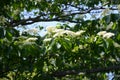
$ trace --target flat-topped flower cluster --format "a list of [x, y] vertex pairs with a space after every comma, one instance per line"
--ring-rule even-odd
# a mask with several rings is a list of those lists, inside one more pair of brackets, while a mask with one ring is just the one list
[[105, 31], [101, 31], [97, 33], [97, 35], [103, 37], [104, 38], [108, 38], [106, 39], [113, 37], [111, 36], [115, 36], [115, 34], [110, 32]]
[[[51, 27], [47, 27], [46, 30], [48, 35], [49, 33], [50, 37], [46, 37], [48, 38], [44, 39], [44, 42], [48, 42], [52, 40], [54, 38], [63, 37], [67, 37], [68, 36], [74, 38], [81, 38], [82, 34], [86, 32], [84, 30], [80, 30], [76, 32], [68, 30], [60, 29], [57, 28], [53, 26], [49, 26]], [[101, 31], [97, 33], [97, 35], [103, 38], [107, 39], [112, 37], [116, 35], [115, 34], [111, 32], [103, 31]]]
[[71, 30], [58, 29], [55, 27], [51, 26], [46, 28], [48, 34], [53, 34], [53, 38], [58, 37], [65, 35], [76, 37], [81, 36], [81, 33], [82, 35], [85, 31], [84, 30], [80, 30], [76, 32], [70, 31]]

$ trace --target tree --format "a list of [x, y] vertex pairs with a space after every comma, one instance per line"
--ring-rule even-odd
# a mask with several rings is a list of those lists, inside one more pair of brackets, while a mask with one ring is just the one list
[[[40, 80], [38, 79], [47, 80], [56, 80], [63, 79], [61, 80], [74, 79], [78, 80], [83, 79], [106, 79], [106, 73], [111, 71], [115, 74], [119, 74], [120, 66], [120, 26], [120, 12], [119, 14], [120, 8], [120, 0], [109, 0], [111, 1], [103, 0], [32, 0], [4, 0], [0, 1], [1, 5], [0, 6], [0, 44], [0, 78], [2, 79], [25, 80], [23, 79], [34, 80]], [[55, 21], [64, 22], [75, 23], [74, 27], [71, 27], [67, 24], [56, 25], [56, 27], [47, 27], [47, 34], [43, 37], [36, 34], [36, 29], [32, 30], [33, 35], [27, 31], [21, 34], [16, 28], [21, 27], [32, 24], [38, 22], [42, 22], [44, 21], [46, 22], [51, 21]], [[86, 13], [92, 16], [92, 18], [85, 20]], [[32, 15], [28, 14], [26, 18], [25, 11], [32, 12]], [[101, 17], [97, 17], [97, 13], [101, 13]]]

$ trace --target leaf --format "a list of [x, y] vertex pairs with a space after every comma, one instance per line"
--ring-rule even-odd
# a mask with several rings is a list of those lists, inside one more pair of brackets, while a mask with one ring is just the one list
[[115, 42], [113, 44], [116, 48], [120, 48], [120, 44], [119, 44]]
[[13, 36], [12, 35], [11, 33], [7, 31], [6, 34], [6, 38], [11, 41], [12, 41]]
[[111, 23], [107, 25], [106, 30], [112, 29], [112, 26], [115, 24], [113, 22], [109, 22]]
[[69, 52], [71, 51], [72, 47], [72, 45], [68, 38], [64, 38], [66, 39], [60, 39], [60, 42], [61, 44], [65, 49], [66, 50]]

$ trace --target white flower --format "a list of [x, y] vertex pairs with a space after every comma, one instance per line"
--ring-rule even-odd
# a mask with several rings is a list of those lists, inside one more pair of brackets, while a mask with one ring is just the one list
[[75, 34], [75, 36], [79, 36], [86, 31], [82, 30], [79, 30], [81, 31], [77, 31]]
[[35, 34], [38, 33], [39, 30], [35, 28], [33, 28], [26, 31], [26, 32]]
[[60, 33], [69, 35], [74, 36], [75, 34], [73, 31], [65, 30], [64, 31]]
[[29, 38], [25, 41], [29, 42], [36, 41], [38, 39], [36, 38]]
[[63, 36], [63, 34], [59, 32], [55, 34], [54, 33], [53, 38]]
[[4, 16], [0, 16], [0, 25], [2, 23], [3, 25], [6, 21], [6, 20]]
[[48, 33], [53, 33], [56, 29], [56, 27], [50, 26], [46, 28], [46, 29]]
[[97, 33], [98, 36], [102, 36], [108, 32], [105, 31], [101, 31]]
[[58, 49], [62, 46], [61, 45], [60, 43], [57, 43], [57, 47]]
[[65, 30], [63, 29], [56, 29], [52, 32], [58, 33], [56, 32], [63, 32]]
[[65, 34], [69, 35], [70, 36], [74, 36], [76, 34], [72, 31], [66, 30], [62, 30], [58, 31], [55, 35], [54, 33], [53, 37], [57, 37], [62, 36]]
[[105, 34], [104, 33], [103, 38], [107, 38], [107, 39], [115, 35], [114, 33], [109, 32]]
[[47, 38], [42, 41], [44, 42], [48, 42], [52, 40], [52, 38]]

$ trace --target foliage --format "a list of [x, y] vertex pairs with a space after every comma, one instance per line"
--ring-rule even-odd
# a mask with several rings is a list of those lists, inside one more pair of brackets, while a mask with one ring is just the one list
[[[9, 1], [5, 0], [0, 2], [1, 3], [0, 7], [2, 7], [0, 10], [0, 79], [23, 80], [66, 80], [73, 79], [77, 80], [98, 79], [98, 80], [107, 79], [106, 73], [112, 72], [119, 75], [120, 65], [120, 26], [120, 15], [119, 11], [120, 5], [120, 0], [112, 0], [108, 2], [107, 0], [32, 0], [9, 0]], [[23, 32], [21, 35], [20, 31], [15, 29], [15, 27], [25, 26], [36, 22], [40, 22], [42, 21], [55, 21], [75, 23], [73, 27], [67, 24], [52, 26], [46, 28], [47, 34], [43, 37], [36, 34], [37, 30], [33, 29], [33, 34], [30, 32]], [[86, 14], [90, 14], [93, 18], [89, 20], [85, 20]], [[98, 12], [102, 14], [100, 18], [94, 17], [95, 14], [98, 14]], [[25, 17], [25, 10], [28, 15]], [[29, 14], [32, 12], [32, 15]]]

